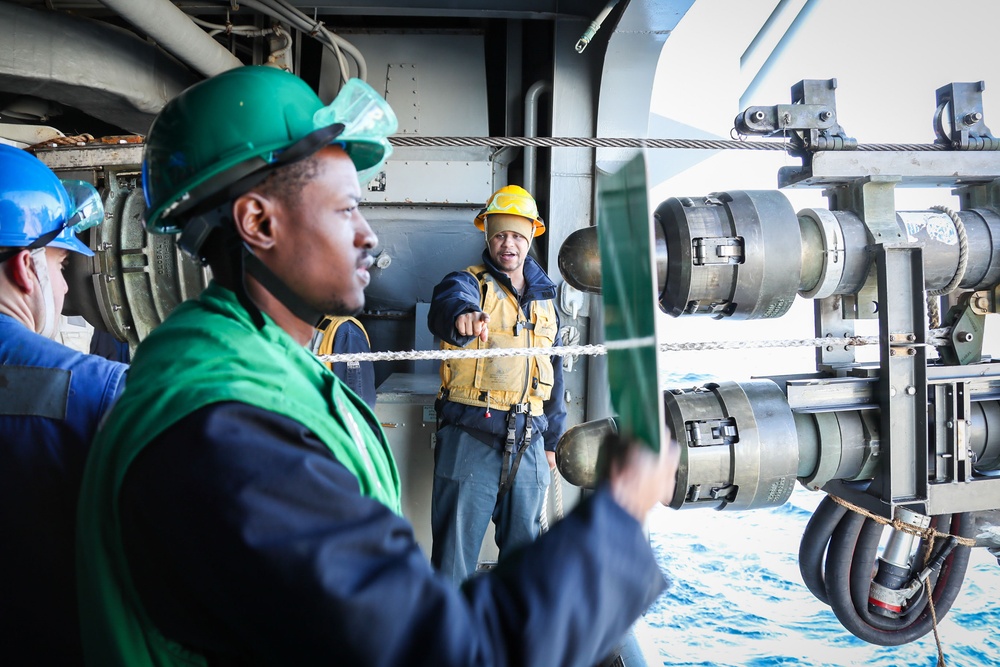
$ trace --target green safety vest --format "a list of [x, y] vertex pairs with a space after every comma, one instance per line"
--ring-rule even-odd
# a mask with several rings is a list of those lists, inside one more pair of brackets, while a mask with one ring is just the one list
[[298, 421], [328, 446], [334, 457], [357, 477], [361, 492], [401, 514], [398, 472], [387, 441], [371, 409], [314, 356], [264, 314], [265, 326], [258, 330], [234, 293], [213, 283], [196, 299], [183, 303], [140, 346], [129, 371], [128, 385], [93, 444], [83, 480], [78, 513], [78, 583], [82, 633], [87, 663], [104, 667], [158, 667], [206, 664], [204, 659], [162, 636], [147, 617], [132, 583], [123, 548], [117, 499], [128, 467], [145, 446], [169, 427], [200, 408], [218, 402], [239, 401]]

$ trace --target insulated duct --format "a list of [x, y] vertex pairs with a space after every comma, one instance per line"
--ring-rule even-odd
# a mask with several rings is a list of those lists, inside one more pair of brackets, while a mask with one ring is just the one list
[[0, 23], [4, 28], [0, 33], [0, 91], [39, 97], [78, 109], [96, 118], [131, 132], [144, 134], [157, 113], [167, 101], [196, 81], [194, 76], [151, 44], [122, 29], [59, 12], [39, 11], [9, 3], [0, 3]]
[[242, 62], [201, 29], [185, 14], [168, 0], [100, 0], [103, 4], [116, 12], [133, 25], [144, 32], [167, 51], [192, 68], [207, 77], [241, 66]]

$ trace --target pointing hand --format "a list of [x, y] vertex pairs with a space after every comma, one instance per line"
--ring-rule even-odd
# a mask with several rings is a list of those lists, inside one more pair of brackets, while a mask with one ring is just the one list
[[457, 333], [461, 336], [477, 336], [485, 343], [488, 339], [488, 329], [489, 315], [480, 311], [465, 313], [456, 318], [455, 325]]

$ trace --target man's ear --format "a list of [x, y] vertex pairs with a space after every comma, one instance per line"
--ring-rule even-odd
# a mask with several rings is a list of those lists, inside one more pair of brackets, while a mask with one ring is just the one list
[[24, 250], [11, 257], [4, 265], [7, 269], [11, 282], [26, 294], [32, 294], [38, 286], [30, 250]]
[[276, 210], [276, 204], [274, 200], [257, 192], [252, 191], [239, 196], [233, 203], [233, 217], [235, 227], [242, 240], [254, 250], [268, 250], [274, 245], [273, 224], [273, 216]]

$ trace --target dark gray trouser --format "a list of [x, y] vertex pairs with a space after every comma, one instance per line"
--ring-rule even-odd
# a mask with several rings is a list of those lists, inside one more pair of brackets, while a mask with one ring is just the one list
[[433, 540], [431, 560], [435, 567], [459, 584], [475, 572], [483, 539], [491, 517], [496, 527], [496, 543], [502, 558], [506, 552], [536, 539], [540, 532], [540, 518], [545, 492], [551, 478], [544, 451], [543, 438], [538, 434], [522, 455], [514, 482], [501, 503], [496, 504], [504, 452], [479, 441], [457, 427], [446, 425], [437, 432], [432, 503], [432, 532]]

